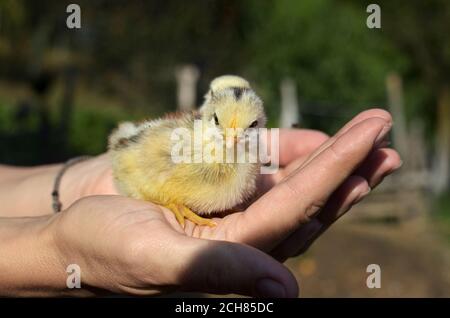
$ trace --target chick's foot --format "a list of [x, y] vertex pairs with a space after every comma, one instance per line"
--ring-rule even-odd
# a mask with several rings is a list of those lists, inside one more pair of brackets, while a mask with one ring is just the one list
[[201, 217], [187, 207], [186, 206], [173, 203], [171, 203], [164, 206], [173, 212], [176, 218], [180, 225], [184, 228], [185, 224], [185, 219], [189, 220], [195, 224], [200, 225], [204, 225], [208, 226], [213, 227], [217, 225], [216, 222], [215, 222], [210, 219]]

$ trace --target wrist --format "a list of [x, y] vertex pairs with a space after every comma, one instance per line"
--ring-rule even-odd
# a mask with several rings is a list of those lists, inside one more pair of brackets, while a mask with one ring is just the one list
[[35, 167], [19, 168], [13, 167], [6, 170], [11, 174], [4, 179], [2, 174], [0, 185], [0, 202], [2, 202], [2, 208], [0, 212], [0, 216], [12, 217], [33, 216], [52, 214], [52, 205], [51, 192], [55, 176], [62, 166], [61, 164], [48, 165]]
[[69, 289], [66, 284], [68, 275], [66, 271], [67, 266], [56, 244], [53, 226], [55, 220], [55, 216], [40, 216], [42, 217], [24, 218], [0, 218], [0, 294], [3, 296], [50, 296], [73, 295], [90, 295], [88, 291], [80, 289]]
[[109, 159], [108, 154], [103, 154], [98, 156], [76, 164], [70, 167], [65, 173], [62, 178], [59, 190], [60, 199], [63, 209], [67, 208], [73, 203], [82, 197], [94, 195], [117, 194], [114, 184], [112, 175], [112, 171]]
[[[63, 166], [62, 164], [53, 164], [44, 166], [25, 168], [6, 167], [2, 166], [0, 185], [0, 202], [2, 202], [2, 211], [0, 211], [0, 216], [16, 217], [25, 216], [35, 216], [53, 214], [52, 203], [52, 192], [56, 178]], [[59, 188], [59, 199], [62, 204], [62, 208], [66, 209], [74, 202], [83, 197], [91, 195], [117, 194], [114, 184], [112, 175], [112, 171], [108, 154], [104, 154], [76, 164], [68, 168], [62, 176]]]

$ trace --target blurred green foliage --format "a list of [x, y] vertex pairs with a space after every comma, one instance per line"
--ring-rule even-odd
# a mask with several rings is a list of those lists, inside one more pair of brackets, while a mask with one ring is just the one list
[[73, 115], [71, 119], [71, 124], [69, 128], [67, 150], [59, 149], [61, 145], [57, 137], [58, 132], [57, 127], [58, 115], [54, 110], [51, 114], [51, 123], [52, 131], [49, 133], [57, 135], [52, 137], [45, 148], [49, 153], [42, 153], [41, 144], [38, 133], [39, 127], [39, 122], [37, 114], [30, 114], [21, 120], [17, 120], [17, 106], [0, 101], [0, 139], [2, 146], [0, 150], [0, 156], [3, 163], [16, 164], [34, 164], [40, 160], [45, 161], [56, 161], [63, 160], [65, 156], [75, 156], [81, 154], [95, 155], [105, 151], [107, 144], [107, 137], [117, 123], [125, 119], [130, 120], [136, 120], [141, 119], [143, 115], [136, 112], [132, 113], [128, 112], [121, 108], [113, 107], [105, 107], [101, 108], [93, 107], [87, 104], [76, 106], [77, 111]]
[[[264, 86], [266, 91], [276, 93], [270, 99], [271, 103], [276, 104], [278, 100], [278, 86], [283, 77], [289, 76], [298, 83], [298, 92], [304, 107], [305, 124], [331, 133], [354, 113], [372, 106], [385, 107], [385, 93], [384, 82], [386, 74], [392, 71], [402, 71], [402, 57], [395, 52], [380, 30], [369, 29], [365, 26], [367, 15], [363, 6], [344, 5], [340, 2], [329, 0], [307, 1], [283, 0], [274, 2], [264, 2], [268, 6], [266, 10], [256, 10], [261, 2], [255, 0], [254, 5], [257, 16], [253, 24], [261, 26], [253, 29], [250, 38], [250, 48], [255, 59], [251, 66], [255, 75]], [[276, 115], [277, 107], [271, 114]]]
[[[0, 0], [0, 83], [8, 83], [5, 89], [0, 89], [0, 140], [8, 143], [8, 150], [0, 150], [0, 162], [35, 163], [61, 160], [69, 156], [85, 153], [93, 154], [105, 151], [106, 137], [117, 121], [157, 116], [176, 109], [174, 70], [180, 65], [187, 63], [196, 64], [201, 72], [198, 93], [198, 105], [211, 79], [220, 74], [236, 73], [248, 78], [265, 101], [270, 125], [276, 126], [280, 109], [279, 84], [284, 77], [291, 77], [297, 84], [304, 127], [316, 128], [331, 133], [356, 113], [369, 107], [386, 105], [385, 78], [389, 72], [398, 72], [404, 80], [405, 102], [409, 119], [418, 118], [425, 124], [425, 130], [431, 139], [436, 129], [436, 103], [440, 89], [448, 83], [450, 59], [449, 34], [443, 30], [450, 30], [450, 3], [443, 0], [433, 0], [423, 3], [407, 1], [378, 1], [382, 8], [382, 29], [367, 29], [366, 24], [368, 3], [359, 1], [319, 0], [255, 0], [131, 1], [119, 0], [77, 1], [82, 11], [82, 29], [69, 31], [66, 26], [66, 6], [73, 1]], [[49, 112], [48, 128], [43, 126], [46, 116], [43, 112]], [[21, 95], [8, 88], [18, 86]], [[21, 139], [31, 144], [23, 149]]]

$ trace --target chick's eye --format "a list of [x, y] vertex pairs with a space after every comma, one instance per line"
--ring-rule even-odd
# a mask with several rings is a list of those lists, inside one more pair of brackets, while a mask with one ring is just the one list
[[258, 125], [258, 121], [256, 120], [254, 121], [253, 121], [249, 127], [252, 128], [256, 127]]
[[219, 125], [219, 121], [217, 116], [215, 113], [214, 116], [215, 125]]

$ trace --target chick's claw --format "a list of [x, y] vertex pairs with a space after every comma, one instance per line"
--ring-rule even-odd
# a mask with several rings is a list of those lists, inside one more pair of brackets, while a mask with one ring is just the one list
[[183, 229], [185, 225], [184, 216], [180, 211], [177, 205], [172, 203], [171, 203], [166, 206], [166, 207], [173, 212], [178, 222], [181, 226]]
[[179, 224], [184, 228], [185, 226], [185, 219], [189, 220], [195, 224], [200, 225], [204, 225], [208, 226], [213, 227], [217, 225], [215, 221], [209, 220], [211, 219], [201, 217], [187, 207], [183, 205], [178, 205], [173, 203], [169, 203], [171, 204], [166, 205], [166, 208], [173, 212]]
[[218, 224], [210, 219], [201, 217], [191, 210], [185, 206], [182, 206], [183, 214], [185, 218], [189, 220], [198, 225], [206, 225], [212, 227], [213, 227], [217, 225]]

